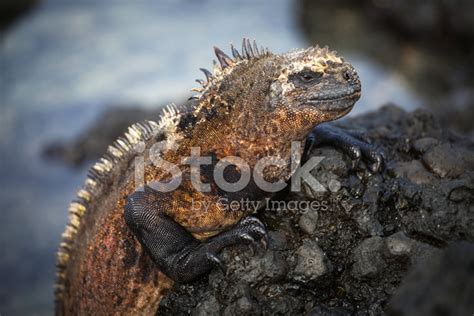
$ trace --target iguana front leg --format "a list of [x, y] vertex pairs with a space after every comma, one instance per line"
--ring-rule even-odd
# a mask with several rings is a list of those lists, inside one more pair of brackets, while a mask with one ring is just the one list
[[361, 159], [366, 160], [368, 169], [372, 172], [377, 172], [381, 169], [383, 162], [383, 153], [374, 146], [359, 139], [351, 133], [340, 128], [335, 127], [329, 124], [323, 124], [316, 126], [307, 138], [305, 150], [305, 156], [311, 151], [314, 146], [325, 144], [339, 148], [347, 154], [352, 160], [353, 164], [353, 168], [355, 168]]
[[204, 241], [200, 241], [184, 228], [165, 214], [157, 198], [159, 193], [146, 186], [144, 191], [137, 191], [129, 196], [125, 208], [125, 221], [142, 245], [151, 256], [162, 272], [177, 282], [189, 282], [208, 272], [216, 266], [225, 271], [225, 267], [217, 255], [223, 248], [237, 244], [253, 242], [262, 238], [266, 241], [266, 232], [264, 224], [255, 217], [246, 217], [232, 228]]

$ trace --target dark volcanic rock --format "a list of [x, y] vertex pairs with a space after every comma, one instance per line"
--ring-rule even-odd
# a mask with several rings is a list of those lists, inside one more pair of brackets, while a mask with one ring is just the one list
[[474, 309], [474, 301], [472, 298], [474, 291], [474, 244], [465, 242], [459, 242], [452, 245], [445, 251], [419, 263], [409, 274], [391, 300], [388, 306], [388, 315], [470, 315]]
[[[305, 185], [304, 193], [287, 195], [283, 201], [315, 202], [311, 204], [301, 204], [296, 209], [288, 202], [284, 208], [261, 210], [258, 215], [268, 226], [270, 241], [268, 250], [243, 245], [225, 249], [220, 255], [227, 266], [226, 276], [216, 269], [208, 276], [191, 284], [177, 285], [161, 302], [159, 314], [229, 315], [276, 314], [341, 315], [353, 313], [359, 315], [386, 313], [389, 301], [396, 292], [391, 311], [409, 314], [414, 310], [422, 313], [433, 311], [427, 288], [437, 295], [437, 275], [441, 275], [446, 291], [453, 281], [462, 289], [472, 288], [472, 278], [461, 278], [455, 270], [457, 265], [436, 265], [432, 273], [423, 279], [418, 297], [425, 305], [417, 309], [415, 305], [404, 307], [404, 302], [415, 302], [410, 293], [414, 278], [406, 280], [408, 285], [399, 286], [412, 267], [429, 261], [436, 262], [446, 246], [458, 240], [474, 241], [474, 172], [471, 162], [474, 152], [473, 143], [440, 128], [431, 115], [422, 111], [406, 113], [392, 105], [375, 112], [345, 121], [339, 124], [360, 131], [365, 138], [382, 148], [386, 156], [386, 166], [380, 174], [370, 174], [363, 162], [353, 171], [349, 159], [331, 147], [316, 148], [311, 155], [326, 157], [314, 170], [314, 175], [327, 190], [323, 192], [315, 192]], [[460, 296], [460, 304], [467, 302]], [[470, 310], [459, 307], [459, 311]]]
[[443, 178], [446, 177], [457, 177], [464, 173], [467, 170], [474, 170], [474, 155], [469, 151], [462, 148], [457, 148], [448, 143], [443, 143], [429, 150], [423, 155], [422, 160], [429, 169], [434, 173]]
[[296, 251], [297, 263], [294, 269], [294, 274], [293, 278], [297, 281], [302, 283], [306, 283], [317, 280], [320, 277], [331, 272], [332, 270], [332, 266], [329, 260], [326, 256], [322, 249], [318, 246], [316, 242], [308, 239], [305, 239], [300, 247]]
[[376, 276], [380, 272], [385, 268], [385, 262], [382, 257], [383, 242], [382, 238], [378, 236], [374, 236], [367, 239], [361, 242], [359, 246], [354, 250], [354, 262], [353, 266], [352, 275], [357, 278], [372, 277]]

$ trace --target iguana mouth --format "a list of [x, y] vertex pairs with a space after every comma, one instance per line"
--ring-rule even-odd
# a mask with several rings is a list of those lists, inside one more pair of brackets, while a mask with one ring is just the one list
[[313, 106], [318, 107], [318, 110], [331, 112], [334, 111], [341, 111], [346, 110], [353, 107], [356, 101], [360, 98], [361, 94], [360, 91], [353, 92], [355, 93], [347, 94], [342, 96], [332, 97], [331, 96], [322, 98], [317, 98], [311, 99], [306, 103]]

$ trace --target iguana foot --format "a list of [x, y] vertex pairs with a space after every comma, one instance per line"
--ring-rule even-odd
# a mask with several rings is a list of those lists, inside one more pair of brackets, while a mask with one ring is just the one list
[[[259, 241], [266, 250], [268, 243], [268, 235], [264, 224], [257, 218], [252, 216], [248, 216], [240, 221], [239, 223], [228, 230], [224, 231], [213, 237], [203, 242], [204, 247], [208, 250], [208, 252], [214, 255], [221, 251], [223, 249], [229, 246], [239, 244], [253, 244]], [[225, 273], [225, 267], [216, 255], [213, 262]]]
[[204, 241], [200, 241], [184, 228], [162, 212], [157, 204], [159, 193], [147, 187], [142, 191], [138, 191], [129, 196], [125, 209], [125, 221], [145, 249], [151, 256], [162, 272], [177, 282], [189, 282], [207, 273], [216, 266], [225, 272], [225, 266], [217, 255], [223, 248], [236, 244], [251, 243], [261, 239], [265, 245], [267, 241], [267, 234], [264, 224], [255, 217], [246, 217], [230, 229]]
[[373, 145], [361, 140], [359, 135], [327, 124], [323, 124], [315, 127], [308, 137], [306, 143], [305, 152], [306, 156], [315, 146], [325, 144], [339, 148], [351, 158], [352, 162], [352, 167], [355, 168], [361, 159], [366, 161], [369, 170], [374, 173], [378, 172], [381, 168], [383, 164], [383, 152]]

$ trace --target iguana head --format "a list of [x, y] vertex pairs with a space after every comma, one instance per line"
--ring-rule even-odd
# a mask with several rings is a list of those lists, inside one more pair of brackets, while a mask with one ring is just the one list
[[236, 130], [255, 130], [256, 136], [260, 133], [254, 126], [274, 125], [279, 127], [280, 135], [288, 135], [288, 137], [299, 138], [308, 133], [310, 129], [319, 123], [334, 120], [348, 113], [360, 96], [361, 88], [359, 77], [352, 66], [327, 48], [312, 47], [305, 50], [297, 50], [283, 54], [274, 54], [265, 49], [259, 49], [256, 44], [244, 39], [241, 53], [231, 45], [233, 59], [215, 47], [217, 59], [213, 73], [203, 69], [207, 80], [197, 80], [203, 85], [202, 89], [197, 89], [200, 93], [197, 97], [199, 104], [195, 112], [197, 119], [203, 121], [220, 114], [231, 120]]
[[[270, 87], [270, 104], [275, 107], [293, 108], [322, 114], [326, 117], [335, 119], [348, 113], [360, 96], [361, 86], [357, 73], [352, 66], [327, 48], [312, 47], [305, 50], [298, 50], [281, 55], [280, 60], [281, 66], [279, 75], [272, 83]], [[324, 115], [327, 111], [331, 115]]]

